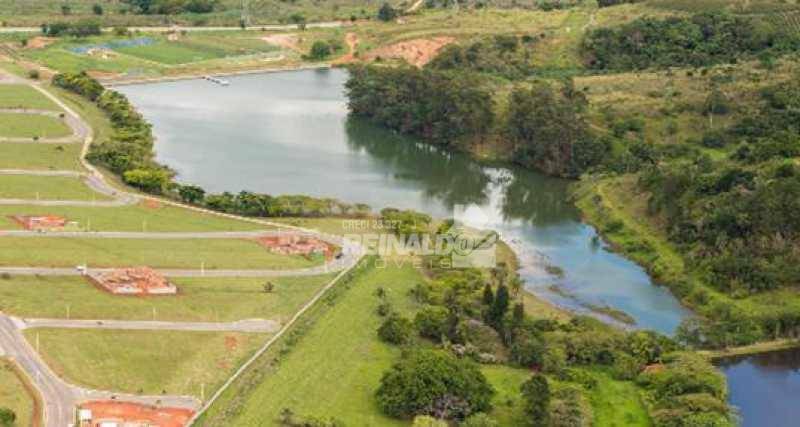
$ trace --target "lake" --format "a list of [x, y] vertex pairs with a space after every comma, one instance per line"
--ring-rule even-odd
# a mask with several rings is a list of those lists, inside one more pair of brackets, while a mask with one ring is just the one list
[[[295, 71], [231, 77], [227, 88], [201, 79], [118, 87], [155, 127], [157, 160], [177, 170], [179, 182], [199, 185], [212, 192], [247, 190], [272, 194], [306, 194], [368, 204], [377, 210], [388, 206], [425, 212], [440, 218], [451, 217], [455, 206], [479, 206], [491, 227], [516, 250], [521, 262], [520, 273], [529, 291], [562, 307], [606, 319], [603, 307], [621, 311], [635, 319], [635, 326], [671, 334], [685, 316], [690, 315], [667, 290], [654, 284], [640, 266], [608, 250], [592, 227], [582, 222], [578, 211], [568, 199], [568, 182], [511, 166], [493, 167], [480, 164], [463, 155], [446, 152], [435, 147], [405, 138], [359, 120], [349, 119], [343, 87], [348, 73], [336, 69]], [[564, 275], [548, 274], [545, 265], [559, 266]]]

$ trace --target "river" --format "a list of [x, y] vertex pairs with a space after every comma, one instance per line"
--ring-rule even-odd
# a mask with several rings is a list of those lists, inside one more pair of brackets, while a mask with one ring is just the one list
[[[599, 307], [610, 307], [628, 314], [636, 321], [636, 326], [671, 333], [687, 313], [665, 288], [654, 285], [641, 267], [606, 249], [593, 228], [581, 222], [578, 210], [568, 201], [568, 181], [550, 178], [516, 167], [486, 167], [461, 154], [448, 153], [430, 145], [412, 141], [362, 121], [349, 119], [343, 88], [347, 75], [344, 70], [310, 70], [232, 77], [227, 88], [201, 79], [119, 87], [155, 127], [157, 160], [175, 169], [181, 182], [199, 185], [212, 192], [248, 190], [273, 194], [306, 194], [368, 204], [377, 210], [387, 206], [422, 211], [438, 217], [451, 217], [455, 206], [479, 206], [489, 222], [516, 251], [522, 264], [521, 273], [528, 291], [568, 309], [604, 317]], [[560, 276], [548, 274], [543, 265], [555, 265], [565, 272]]]

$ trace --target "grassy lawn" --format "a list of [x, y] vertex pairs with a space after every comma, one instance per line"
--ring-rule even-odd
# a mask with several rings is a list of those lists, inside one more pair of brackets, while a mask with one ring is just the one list
[[24, 108], [44, 110], [59, 111], [60, 109], [56, 104], [36, 90], [26, 85], [20, 84], [0, 84], [0, 108]]
[[652, 424], [643, 403], [638, 389], [632, 382], [624, 382], [612, 380], [608, 374], [594, 371], [594, 375], [598, 382], [597, 386], [588, 393], [589, 399], [593, 409], [594, 418], [593, 427], [618, 427], [641, 426], [646, 427]]
[[28, 143], [14, 143], [2, 142], [0, 146], [0, 169], [50, 170], [73, 170], [78, 171], [82, 169], [78, 160], [81, 149], [81, 144], [65, 144], [61, 145]]
[[63, 137], [71, 135], [72, 131], [64, 122], [54, 117], [45, 116], [33, 114], [26, 114], [4, 113], [0, 112], [0, 137], [23, 138], [29, 138], [40, 137], [44, 138], [59, 137]]
[[42, 237], [33, 238], [23, 237], [1, 237], [0, 242], [0, 265], [15, 266], [70, 267], [86, 263], [90, 267], [119, 267], [145, 265], [157, 268], [172, 268], [199, 269], [204, 261], [206, 270], [223, 269], [291, 269], [308, 267], [320, 264], [320, 260], [309, 260], [300, 256], [289, 256], [272, 253], [253, 241], [241, 239], [160, 239], [156, 240], [138, 239], [76, 238]]
[[240, 231], [270, 229], [264, 225], [221, 217], [166, 205], [150, 205], [143, 203], [137, 205], [114, 207], [45, 207], [29, 205], [16, 205], [0, 206], [0, 229], [19, 229], [18, 225], [7, 217], [13, 215], [37, 215], [50, 214], [62, 216], [72, 221], [77, 221], [81, 230], [102, 231], [136, 231], [165, 232], [188, 231]]
[[25, 337], [35, 347], [38, 340], [41, 354], [51, 368], [72, 383], [88, 387], [129, 393], [193, 395], [200, 398], [203, 386], [207, 397], [267, 338], [262, 334], [222, 333], [210, 332], [134, 331], [40, 329], [25, 330]]
[[[382, 375], [400, 355], [400, 349], [381, 342], [375, 333], [382, 320], [375, 312], [379, 302], [375, 294], [376, 287], [381, 286], [387, 291], [387, 296], [397, 311], [411, 317], [418, 306], [408, 296], [408, 291], [423, 278], [419, 271], [408, 265], [397, 267], [390, 263], [389, 267], [369, 270], [356, 277], [352, 282], [332, 291], [337, 297], [334, 305], [331, 296], [311, 310], [297, 328], [306, 330], [303, 334], [290, 334], [286, 341], [292, 342], [273, 346], [260, 361], [258, 371], [235, 384], [198, 424], [203, 426], [218, 425], [242, 426], [263, 425], [276, 419], [283, 407], [303, 416], [333, 417], [354, 425], [384, 426], [407, 425], [407, 422], [390, 418], [381, 413], [373, 396]], [[527, 378], [527, 371], [498, 366], [486, 366], [484, 372], [497, 390], [494, 415], [506, 426], [517, 417], [518, 386]]]
[[59, 200], [96, 201], [111, 200], [107, 196], [95, 192], [78, 178], [57, 176], [11, 175], [0, 175], [0, 199], [49, 200]]
[[32, 399], [24, 385], [15, 372], [12, 363], [0, 357], [0, 407], [4, 407], [12, 410], [16, 414], [17, 420], [9, 427], [27, 427], [31, 425], [34, 407]]
[[[179, 295], [174, 297], [133, 298], [116, 296], [101, 291], [80, 277], [18, 276], [8, 279], [0, 279], [0, 310], [19, 317], [66, 318], [68, 309], [71, 319], [153, 320], [154, 310], [157, 320], [174, 321], [218, 321], [223, 322], [258, 318], [285, 321], [322, 286], [332, 279], [333, 275], [305, 277], [282, 277], [266, 279], [252, 278], [179, 278], [171, 280], [179, 287]], [[276, 286], [272, 293], [264, 293], [262, 285], [268, 281]], [[42, 298], [47, 298], [48, 304], [42, 304]]]

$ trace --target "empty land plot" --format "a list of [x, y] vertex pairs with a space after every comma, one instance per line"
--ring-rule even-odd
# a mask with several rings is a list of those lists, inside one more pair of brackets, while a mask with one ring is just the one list
[[32, 425], [32, 420], [34, 405], [32, 398], [25, 386], [15, 372], [12, 363], [6, 359], [0, 358], [0, 407], [4, 407], [12, 410], [16, 415], [16, 422], [9, 427], [27, 427]]
[[[180, 278], [170, 279], [179, 289], [178, 295], [159, 297], [124, 297], [104, 292], [81, 277], [35, 276], [16, 276], [6, 279], [0, 278], [0, 310], [10, 315], [25, 318], [60, 318], [83, 319], [134, 320], [154, 320], [172, 321], [227, 322], [250, 319], [268, 319], [284, 322], [300, 308], [317, 291], [335, 276], [327, 275], [300, 277], [279, 277], [266, 279], [250, 278]], [[268, 281], [275, 286], [271, 292], [265, 292], [264, 286]], [[48, 300], [48, 304], [42, 304], [43, 297]]]
[[0, 112], [0, 138], [32, 138], [37, 137], [46, 138], [65, 137], [71, 135], [72, 132], [68, 125], [61, 120], [55, 117], [33, 114], [26, 114], [8, 113]]
[[0, 229], [20, 229], [19, 225], [6, 218], [12, 215], [41, 215], [48, 214], [61, 216], [78, 223], [79, 229], [95, 231], [146, 231], [150, 232], [237, 231], [262, 230], [272, 228], [267, 226], [246, 221], [232, 219], [173, 206], [147, 202], [135, 205], [115, 207], [74, 207], [70, 206], [46, 207], [27, 205], [0, 205]]
[[50, 170], [71, 170], [78, 171], [82, 169], [78, 160], [81, 149], [81, 144], [65, 144], [61, 145], [51, 144], [21, 143], [2, 142], [0, 146], [0, 169]]
[[0, 84], [0, 108], [23, 108], [56, 111], [61, 109], [48, 98], [36, 90], [27, 85], [17, 84]]
[[0, 175], [0, 199], [47, 200], [102, 201], [111, 199], [107, 196], [95, 192], [79, 178], [58, 176], [12, 175]]
[[86, 387], [121, 392], [152, 395], [166, 394], [191, 395], [200, 398], [204, 387], [206, 398], [231, 375], [266, 339], [267, 335], [259, 334], [201, 332], [49, 329], [27, 329], [24, 336], [34, 345], [38, 341], [41, 354], [46, 362], [56, 373], [72, 383]]
[[167, 268], [200, 270], [202, 265], [206, 270], [223, 269], [237, 269], [246, 270], [261, 269], [280, 270], [305, 268], [321, 264], [322, 260], [310, 260], [300, 256], [290, 256], [271, 253], [254, 241], [241, 239], [132, 239], [41, 237], [0, 237], [0, 265], [10, 266], [53, 267], [71, 267], [85, 263], [91, 268], [105, 268], [135, 266], [148, 266], [154, 268]]

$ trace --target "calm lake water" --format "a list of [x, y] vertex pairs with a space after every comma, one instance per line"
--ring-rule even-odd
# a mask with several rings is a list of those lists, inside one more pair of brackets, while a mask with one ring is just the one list
[[[412, 141], [364, 122], [349, 119], [342, 87], [348, 75], [343, 70], [312, 70], [232, 77], [230, 86], [224, 87], [202, 80], [194, 80], [119, 87], [154, 126], [158, 160], [177, 170], [180, 182], [197, 184], [212, 192], [248, 190], [273, 194], [305, 194], [338, 198], [344, 201], [366, 203], [376, 209], [390, 206], [424, 211], [438, 217], [450, 217], [455, 205], [476, 205], [483, 210], [490, 224], [517, 252], [523, 265], [521, 272], [529, 291], [571, 310], [599, 315], [596, 307], [608, 307], [625, 312], [636, 320], [636, 326], [671, 333], [687, 313], [667, 290], [653, 284], [641, 267], [605, 249], [593, 228], [581, 222], [577, 209], [568, 201], [567, 182], [516, 168], [482, 166], [463, 155], [444, 152], [428, 145]], [[562, 278], [546, 273], [544, 264], [559, 266], [564, 272]]]
[[727, 376], [730, 392], [730, 402], [738, 408], [743, 417], [742, 427], [790, 427], [800, 425], [800, 354], [800, 348], [791, 350], [780, 351], [726, 359], [716, 363]]

